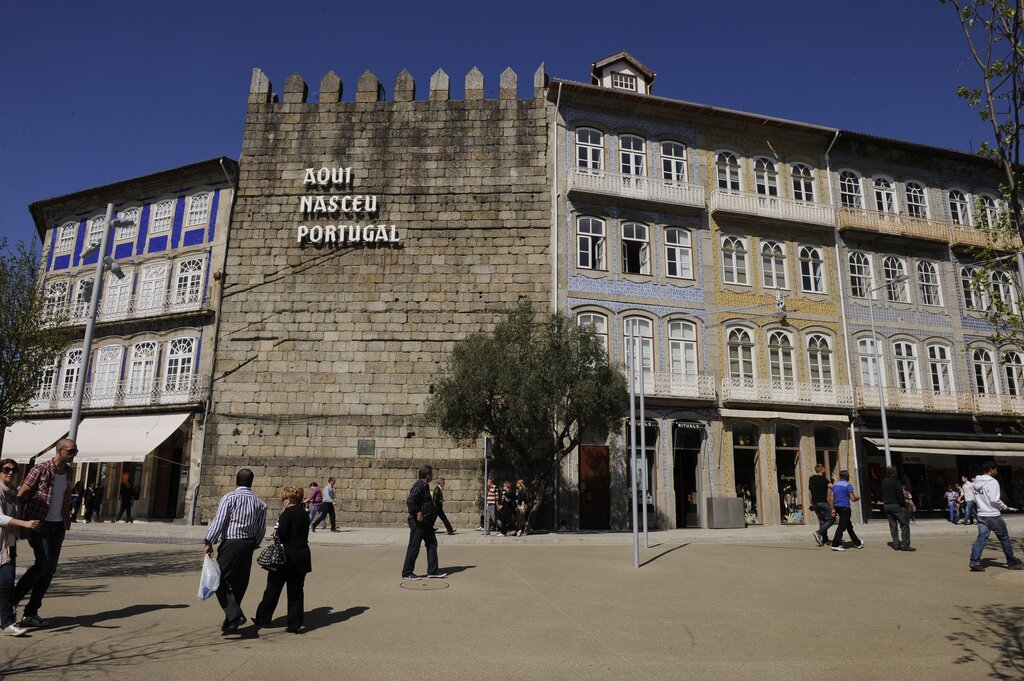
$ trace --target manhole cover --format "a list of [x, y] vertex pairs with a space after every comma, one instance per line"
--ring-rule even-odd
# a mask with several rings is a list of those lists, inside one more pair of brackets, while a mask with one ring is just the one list
[[402, 581], [399, 586], [404, 589], [417, 590], [438, 590], [448, 588], [449, 585], [447, 581], [439, 579], [425, 579], [418, 581]]

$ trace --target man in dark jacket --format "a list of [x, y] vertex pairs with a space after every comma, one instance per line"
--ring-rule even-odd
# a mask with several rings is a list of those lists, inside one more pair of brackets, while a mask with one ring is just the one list
[[439, 572], [437, 556], [437, 541], [433, 528], [435, 516], [430, 487], [433, 476], [431, 465], [422, 465], [419, 470], [419, 477], [412, 487], [407, 497], [408, 523], [410, 530], [410, 537], [402, 573], [403, 580], [421, 580], [413, 571], [419, 553], [421, 540], [425, 545], [427, 552], [427, 577], [434, 578], [447, 577], [447, 573]]
[[888, 520], [892, 540], [891, 546], [895, 551], [917, 551], [910, 544], [909, 514], [906, 505], [906, 498], [903, 492], [901, 483], [897, 477], [897, 471], [895, 467], [890, 465], [887, 469], [887, 477], [881, 482], [881, 497], [885, 515]]
[[446, 529], [447, 534], [451, 535], [456, 532], [444, 513], [443, 506], [444, 499], [443, 494], [445, 483], [445, 478], [439, 478], [433, 492], [433, 505], [437, 518], [441, 520]]

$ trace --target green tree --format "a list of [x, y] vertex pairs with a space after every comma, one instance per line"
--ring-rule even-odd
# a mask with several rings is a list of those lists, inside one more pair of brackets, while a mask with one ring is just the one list
[[45, 295], [39, 283], [39, 261], [37, 255], [20, 242], [13, 248], [8, 247], [7, 239], [0, 239], [0, 310], [0, 452], [7, 427], [22, 417], [37, 388], [41, 371], [59, 359], [72, 336], [65, 325], [67, 312], [51, 311], [47, 317], [45, 306]]
[[576, 327], [567, 316], [558, 313], [539, 321], [532, 302], [527, 299], [508, 311], [491, 333], [476, 333], [456, 344], [445, 367], [439, 372], [427, 410], [427, 418], [458, 443], [470, 444], [486, 434], [492, 438], [495, 463], [509, 467], [528, 484], [530, 500], [527, 524], [531, 526], [541, 503], [552, 493], [557, 467], [579, 444], [584, 433], [604, 439], [620, 422], [629, 400], [624, 373], [610, 365], [604, 347], [590, 327]]

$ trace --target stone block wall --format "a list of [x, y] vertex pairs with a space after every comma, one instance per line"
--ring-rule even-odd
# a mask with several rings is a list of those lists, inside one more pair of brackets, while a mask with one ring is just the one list
[[[434, 378], [457, 340], [490, 327], [521, 297], [531, 297], [546, 312], [551, 293], [549, 154], [542, 66], [534, 80], [534, 97], [519, 100], [516, 76], [510, 69], [501, 75], [498, 99], [484, 99], [484, 78], [475, 68], [466, 78], [465, 100], [451, 100], [448, 76], [439, 70], [431, 79], [429, 98], [416, 100], [413, 79], [404, 71], [395, 81], [393, 100], [385, 99], [383, 86], [369, 71], [359, 79], [354, 101], [341, 101], [344, 86], [332, 72], [321, 81], [319, 102], [308, 101], [308, 87], [297, 73], [286, 81], [282, 103], [260, 70], [253, 73], [240, 167], [239, 187], [227, 255], [210, 419], [201, 481], [199, 522], [210, 520], [220, 495], [232, 488], [236, 469], [247, 465], [256, 471], [255, 492], [273, 501], [280, 486], [337, 478], [343, 522], [359, 524], [405, 524], [404, 500], [420, 463], [431, 463], [446, 481], [446, 513], [459, 526], [477, 525], [482, 472], [481, 446], [458, 447], [422, 418]], [[399, 241], [312, 243], [300, 239], [300, 226], [381, 224]], [[375, 196], [375, 212], [327, 214], [301, 208], [303, 197]], [[350, 168], [350, 179], [328, 186], [306, 184], [308, 169]]]

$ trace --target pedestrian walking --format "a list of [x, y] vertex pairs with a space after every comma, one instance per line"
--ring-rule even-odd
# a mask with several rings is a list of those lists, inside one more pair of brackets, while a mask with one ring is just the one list
[[493, 477], [489, 477], [487, 483], [487, 490], [485, 498], [485, 510], [483, 523], [478, 529], [485, 532], [496, 531], [497, 508], [499, 496], [499, 490]]
[[[308, 520], [311, 525], [314, 519], [317, 515], [321, 504], [323, 500], [322, 492], [317, 482], [313, 481], [309, 487], [310, 491], [308, 497], [303, 501], [309, 504], [309, 516]], [[326, 529], [326, 522], [324, 519], [322, 528]], [[315, 533], [315, 528], [312, 529]]]
[[73, 523], [77, 522], [78, 515], [82, 505], [84, 493], [82, 483], [80, 480], [76, 482], [72, 491], [71, 502], [71, 522]]
[[527, 510], [527, 491], [525, 483], [523, 479], [518, 479], [516, 485], [515, 494], [516, 514], [516, 518], [515, 522], [516, 528], [515, 536], [521, 536], [526, 532]]
[[16, 509], [17, 481], [18, 467], [14, 459], [0, 459], [0, 632], [12, 636], [25, 636], [29, 631], [16, 622], [14, 594], [16, 566], [16, 543], [21, 529], [36, 530], [41, 522], [37, 520], [30, 521], [18, 519]]
[[982, 465], [983, 474], [976, 476], [973, 483], [977, 513], [978, 535], [973, 545], [969, 564], [971, 572], [982, 572], [986, 569], [981, 565], [981, 557], [990, 533], [995, 533], [1005, 555], [1008, 569], [1017, 570], [1024, 568], [1024, 563], [1015, 557], [1005, 522], [1001, 515], [1001, 511], [1017, 511], [1002, 502], [999, 482], [996, 478], [998, 470], [994, 461], [985, 461]]
[[961, 476], [962, 486], [961, 486], [964, 505], [961, 521], [962, 524], [975, 524], [976, 503], [975, 498], [976, 494], [973, 485], [974, 474]]
[[916, 523], [916, 506], [914, 502], [913, 495], [905, 483], [902, 487], [902, 491], [906, 500], [908, 516], [911, 523]]
[[957, 522], [957, 501], [961, 495], [955, 485], [949, 485], [944, 496], [947, 502], [948, 514], [949, 522], [956, 524]]
[[34, 562], [16, 584], [12, 600], [17, 604], [25, 595], [31, 594], [24, 608], [21, 627], [45, 627], [49, 623], [39, 616], [39, 609], [57, 569], [65, 534], [70, 527], [70, 498], [74, 483], [74, 471], [71, 467], [79, 450], [74, 440], [66, 438], [57, 441], [55, 457], [51, 460], [34, 466], [26, 476], [16, 495], [22, 504], [22, 516], [24, 520], [40, 521], [38, 526], [28, 539], [34, 554]]
[[95, 521], [96, 522], [101, 522], [103, 496], [102, 489], [98, 483], [91, 484], [92, 493], [90, 500], [90, 504], [86, 511], [90, 514], [87, 518], [87, 522]]
[[283, 546], [285, 557], [284, 567], [267, 571], [267, 583], [263, 597], [257, 609], [254, 621], [256, 627], [269, 627], [283, 588], [287, 585], [287, 618], [286, 631], [299, 634], [304, 618], [304, 583], [306, 575], [312, 571], [310, 550], [308, 542], [309, 528], [308, 520], [303, 505], [303, 489], [297, 486], [288, 486], [283, 489], [281, 498], [283, 510], [275, 526], [274, 534]]
[[254, 475], [250, 469], [242, 468], [236, 475], [236, 488], [222, 497], [205, 539], [205, 555], [213, 555], [213, 544], [218, 544], [216, 558], [221, 571], [220, 584], [216, 593], [218, 601], [225, 614], [221, 632], [230, 634], [247, 621], [240, 606], [248, 586], [253, 552], [261, 542], [266, 529], [267, 504], [251, 491]]
[[850, 537], [854, 544], [855, 548], [860, 549], [864, 548], [864, 542], [858, 538], [852, 526], [851, 513], [851, 503], [859, 501], [860, 497], [856, 493], [854, 487], [849, 480], [850, 476], [848, 470], [840, 470], [840, 481], [833, 483], [829, 493], [830, 503], [838, 518], [838, 526], [831, 544], [832, 551], [844, 551], [843, 538], [844, 532], [848, 532]]
[[132, 508], [135, 498], [135, 493], [131, 483], [127, 481], [120, 484], [119, 497], [121, 503], [119, 511], [115, 519], [111, 521], [117, 523], [125, 514], [127, 523], [133, 523]]
[[439, 478], [433, 490], [433, 504], [436, 515], [442, 522], [446, 529], [448, 535], [453, 535], [456, 531], [448, 520], [443, 508], [445, 479]]
[[812, 535], [818, 547], [830, 543], [827, 532], [836, 522], [835, 513], [829, 502], [829, 496], [831, 484], [823, 474], [825, 469], [824, 464], [815, 464], [815, 474], [810, 477], [808, 481], [810, 497], [810, 505], [818, 520], [820, 526]]
[[903, 487], [897, 476], [897, 468], [891, 465], [887, 467], [887, 477], [881, 482], [881, 495], [884, 513], [888, 521], [892, 540], [891, 547], [898, 551], [917, 551], [910, 544], [909, 513]]
[[413, 572], [419, 552], [421, 542], [425, 545], [427, 554], [427, 578], [444, 578], [448, 575], [438, 569], [437, 542], [433, 527], [435, 519], [432, 499], [429, 485], [433, 477], [432, 466], [422, 465], [418, 472], [418, 479], [411, 488], [407, 497], [408, 523], [410, 530], [410, 536], [402, 572], [403, 580], [418, 580], [423, 579]]
[[331, 532], [338, 532], [336, 524], [335, 493], [335, 477], [330, 477], [327, 484], [321, 491], [322, 495], [317, 514], [313, 516], [310, 526], [311, 530], [315, 533], [318, 522], [322, 522], [323, 528], [326, 528], [326, 520], [329, 516], [330, 522]]
[[505, 536], [513, 531], [511, 528], [514, 516], [515, 502], [511, 482], [506, 480], [502, 484], [498, 502], [499, 536]]

